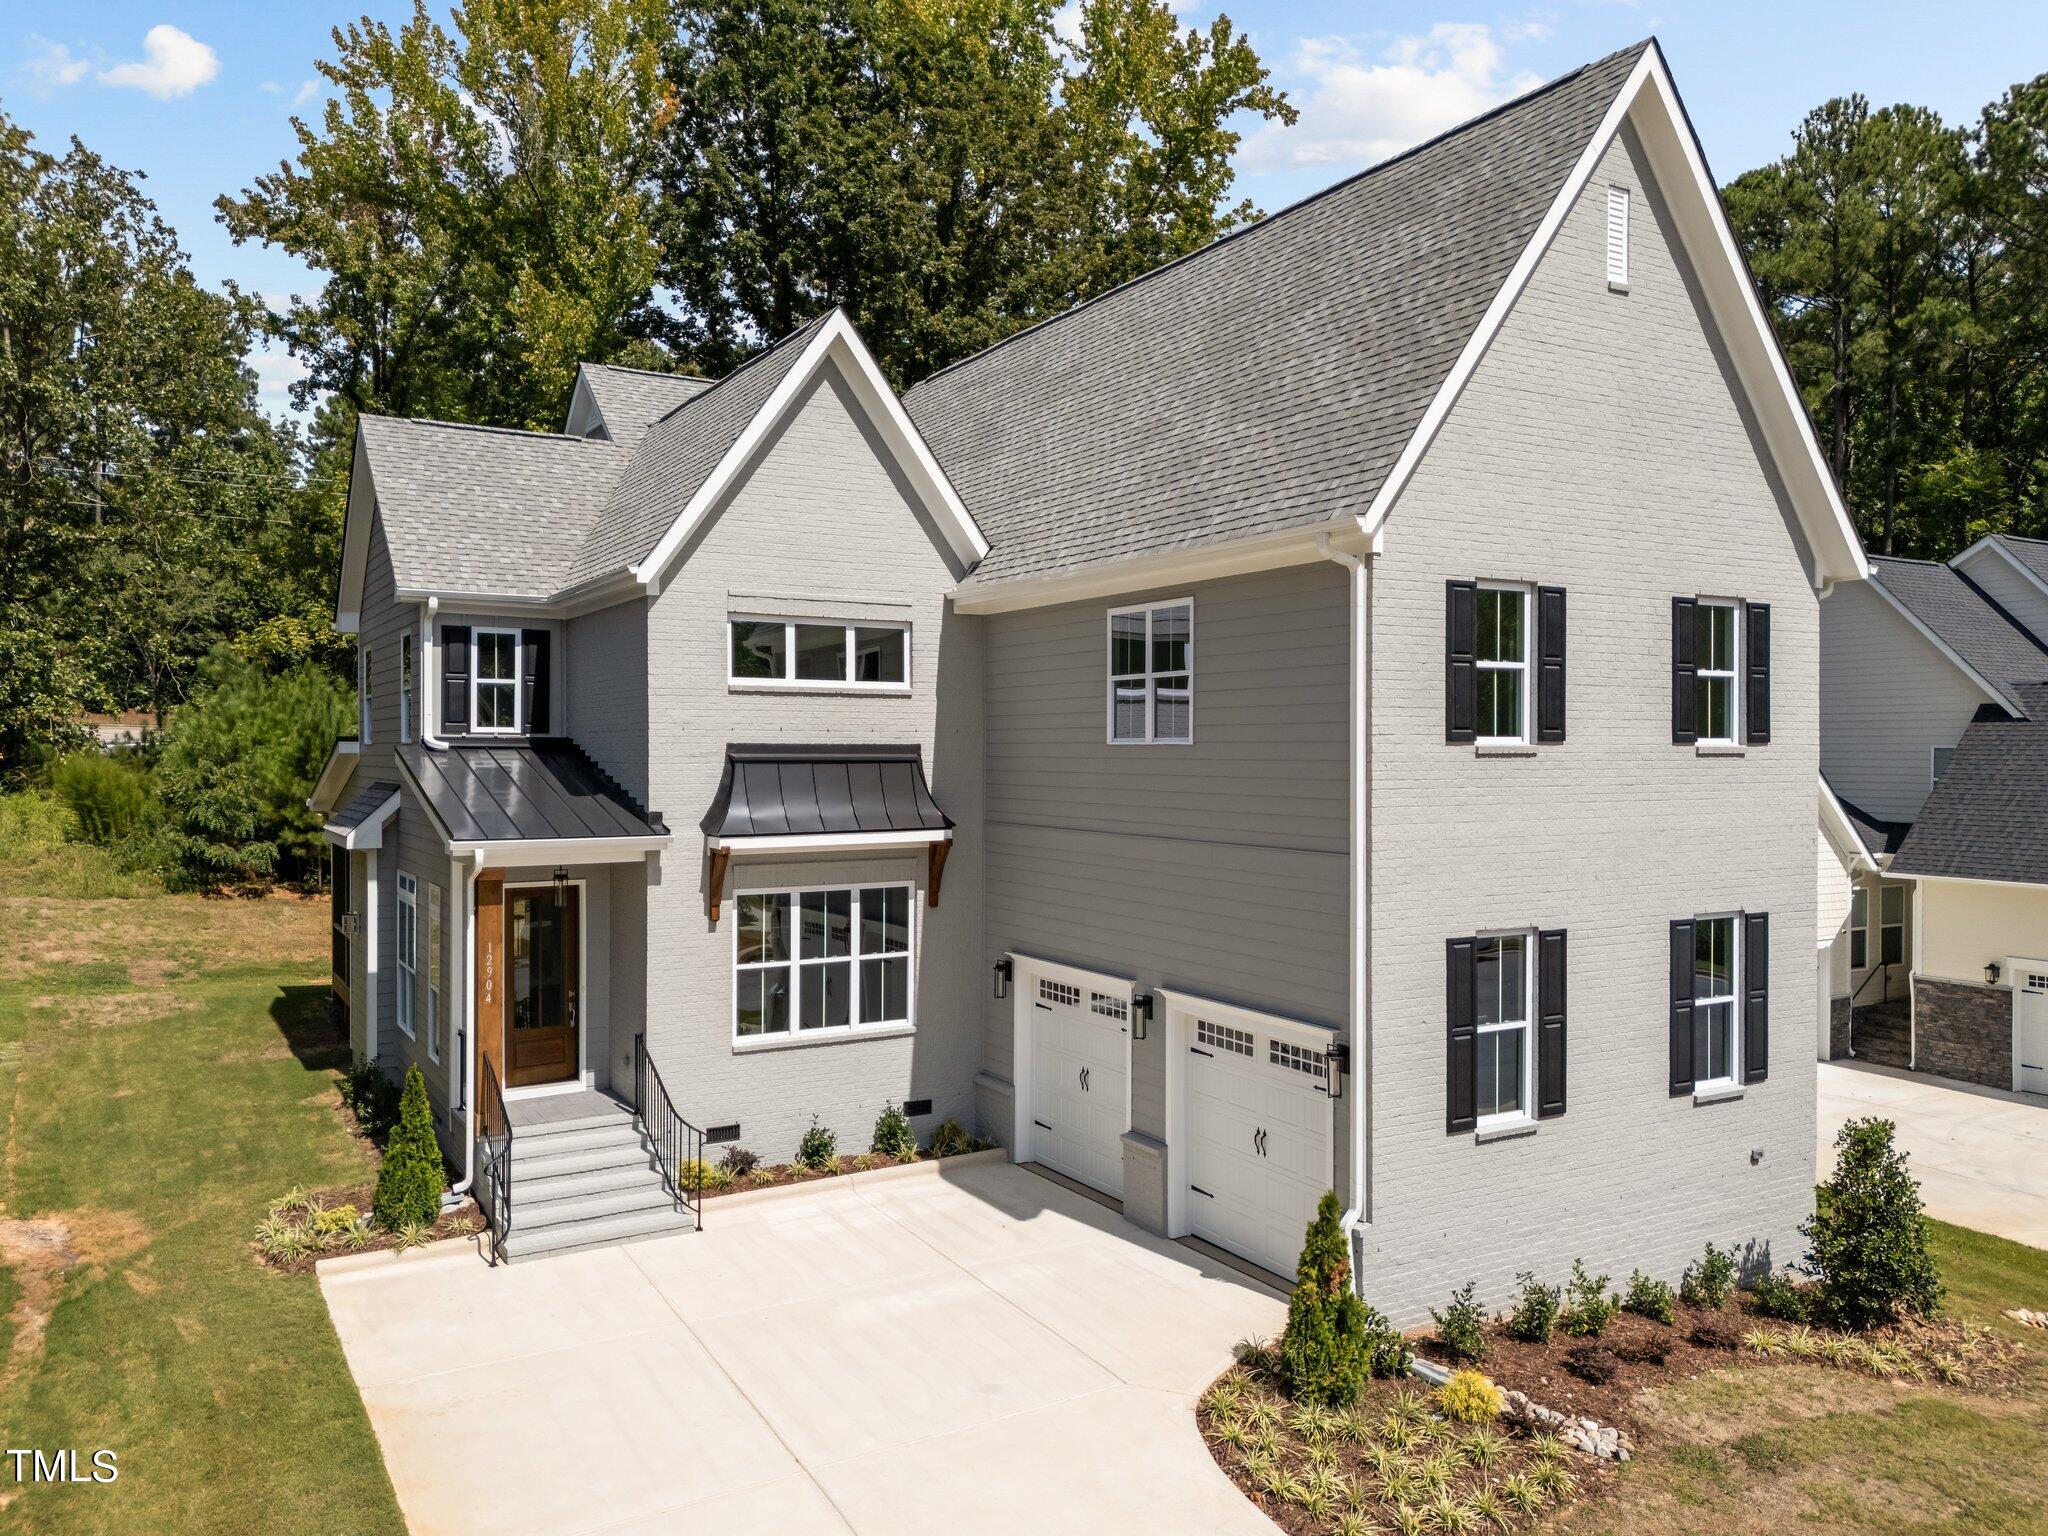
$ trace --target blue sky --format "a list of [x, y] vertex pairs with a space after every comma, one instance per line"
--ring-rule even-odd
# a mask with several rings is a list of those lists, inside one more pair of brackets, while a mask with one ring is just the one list
[[[1243, 0], [1228, 7], [1303, 113], [1294, 129], [1251, 126], [1241, 157], [1241, 188], [1265, 208], [1275, 208], [1582, 62], [1652, 33], [1661, 39], [1716, 174], [1724, 179], [1781, 153], [1802, 112], [1829, 96], [1859, 90], [1879, 104], [1912, 100], [1964, 121], [2013, 82], [2048, 70], [2048, 5], [1989, 0], [1958, 4], [1731, 0], [1575, 0], [1524, 7]], [[0, 105], [53, 149], [74, 133], [117, 164], [146, 173], [148, 189], [210, 283], [229, 278], [274, 297], [307, 287], [307, 273], [282, 253], [232, 244], [213, 218], [212, 198], [239, 189], [293, 150], [290, 115], [318, 113], [322, 90], [313, 62], [331, 53], [330, 27], [365, 12], [397, 22], [410, 12], [410, 1], [242, 4], [221, 0], [71, 0], [63, 5], [0, 8]], [[258, 360], [267, 404], [281, 409], [293, 362], [276, 354]], [[1175, 0], [1184, 18], [1205, 23], [1219, 8], [1209, 0]]]

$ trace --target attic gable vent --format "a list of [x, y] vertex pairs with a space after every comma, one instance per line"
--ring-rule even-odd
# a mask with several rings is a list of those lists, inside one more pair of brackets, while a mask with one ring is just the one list
[[1606, 266], [1607, 283], [1611, 290], [1626, 292], [1629, 286], [1629, 244], [1630, 194], [1628, 188], [1616, 185], [1607, 189]]

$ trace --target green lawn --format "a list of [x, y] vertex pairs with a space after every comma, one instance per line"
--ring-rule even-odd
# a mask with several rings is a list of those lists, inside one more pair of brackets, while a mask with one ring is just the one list
[[[0, 1267], [0, 1434], [8, 1447], [116, 1451], [121, 1475], [114, 1485], [16, 1487], [0, 1462], [0, 1529], [30, 1533], [376, 1533], [404, 1531], [382, 1460], [313, 1278], [269, 1273], [252, 1261], [248, 1234], [267, 1202], [290, 1187], [361, 1183], [368, 1164], [337, 1118], [333, 1073], [341, 1048], [324, 1019], [325, 906], [291, 897], [245, 902], [157, 894], [118, 899], [29, 896], [17, 871], [0, 889], [0, 1235], [14, 1268]], [[47, 1236], [55, 1222], [76, 1257], [62, 1270], [24, 1255], [24, 1234]], [[68, 868], [44, 889], [91, 890], [101, 876]], [[32, 1335], [46, 1313], [48, 1330], [38, 1349]]]

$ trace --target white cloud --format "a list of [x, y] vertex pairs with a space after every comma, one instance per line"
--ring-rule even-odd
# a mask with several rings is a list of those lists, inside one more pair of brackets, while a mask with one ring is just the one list
[[285, 349], [281, 342], [266, 338], [259, 341], [248, 360], [257, 378], [259, 405], [272, 417], [281, 418], [295, 413], [289, 387], [305, 377], [309, 371], [305, 363]]
[[65, 44], [31, 34], [28, 41], [37, 51], [23, 66], [19, 73], [31, 90], [41, 94], [77, 83], [90, 69], [89, 61], [74, 56]]
[[[1485, 23], [1437, 23], [1426, 34], [1401, 36], [1369, 59], [1355, 40], [1337, 35], [1302, 39], [1290, 59], [1284, 84], [1301, 113], [1296, 125], [1271, 124], [1251, 136], [1245, 147], [1246, 165], [1255, 170], [1332, 165], [1352, 167], [1375, 163], [1427, 139], [1541, 82], [1527, 70], [1511, 71], [1504, 57], [1501, 36]], [[1531, 35], [1517, 28], [1512, 40]]]
[[219, 60], [213, 49], [173, 25], [159, 23], [146, 33], [143, 45], [146, 59], [120, 63], [101, 71], [96, 78], [101, 85], [139, 89], [164, 101], [188, 94], [213, 80], [219, 72]]
[[292, 106], [296, 108], [304, 105], [318, 95], [322, 84], [318, 79], [310, 78], [301, 82], [292, 99]]

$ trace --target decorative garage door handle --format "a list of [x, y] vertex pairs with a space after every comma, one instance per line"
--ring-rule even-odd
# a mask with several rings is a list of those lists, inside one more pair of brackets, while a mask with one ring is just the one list
[[1189, 1187], [1192, 1192], [1211, 1199], [1215, 1198], [1212, 1193], [1198, 1186], [1190, 1184]]
[[1263, 1157], [1267, 1156], [1266, 1140], [1267, 1132], [1263, 1127], [1254, 1132], [1253, 1145], [1258, 1154]]
[[1079, 1082], [1084, 1092], [1089, 1091], [1089, 1073], [1090, 1069], [1084, 1066], [1079, 1072]]
[[1053, 1128], [1041, 1120], [1034, 1119], [1033, 1124], [1039, 1128], [1048, 1130], [1050, 1132]]

